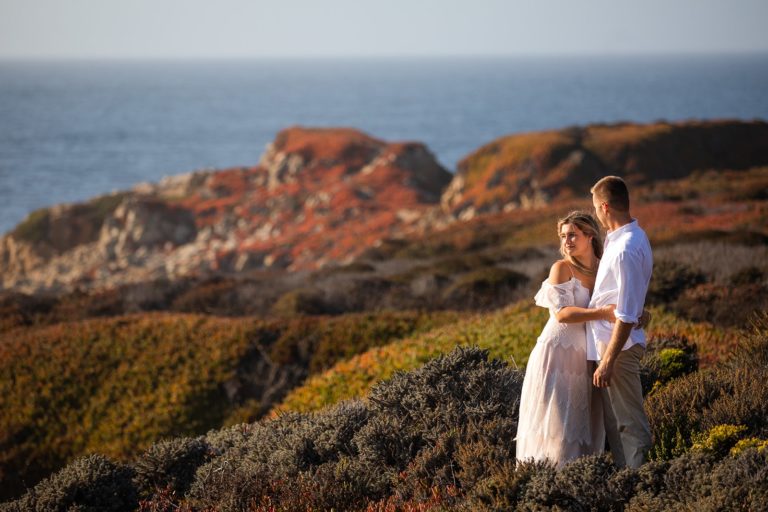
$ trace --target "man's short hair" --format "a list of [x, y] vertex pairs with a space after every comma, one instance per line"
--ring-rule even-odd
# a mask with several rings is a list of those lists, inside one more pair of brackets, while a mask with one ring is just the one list
[[628, 212], [630, 207], [629, 200], [629, 195], [627, 186], [624, 180], [617, 176], [606, 176], [601, 179], [591, 188], [590, 192], [594, 194], [598, 199], [608, 204], [609, 208], [624, 212]]

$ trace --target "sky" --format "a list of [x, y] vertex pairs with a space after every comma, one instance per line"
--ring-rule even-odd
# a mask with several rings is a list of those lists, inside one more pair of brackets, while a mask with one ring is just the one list
[[121, 58], [235, 58], [515, 55], [568, 55], [768, 52], [768, 0], [306, 0], [0, 0], [0, 59]]

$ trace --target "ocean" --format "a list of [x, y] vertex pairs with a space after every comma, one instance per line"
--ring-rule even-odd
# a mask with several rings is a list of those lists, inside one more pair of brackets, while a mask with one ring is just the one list
[[502, 58], [458, 58], [183, 61], [118, 61], [0, 62], [0, 234], [9, 231], [34, 209], [58, 203], [78, 201], [170, 175], [205, 169], [254, 165], [279, 130], [292, 125], [357, 128], [383, 140], [421, 140], [451, 172], [464, 155], [505, 134], [603, 122], [732, 118], [745, 120], [768, 119], [768, 55], [762, 55]]

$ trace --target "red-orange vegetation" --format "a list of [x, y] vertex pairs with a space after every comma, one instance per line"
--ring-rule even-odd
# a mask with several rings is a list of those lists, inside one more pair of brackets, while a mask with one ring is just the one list
[[337, 128], [333, 129], [321, 128], [292, 127], [279, 132], [275, 138], [274, 145], [277, 150], [282, 152], [301, 155], [305, 161], [316, 160], [341, 160], [349, 164], [362, 164], [380, 149], [384, 143], [357, 130], [349, 128]]
[[121, 458], [134, 454], [160, 437], [204, 432], [220, 423], [225, 413], [226, 400], [222, 400], [222, 383], [233, 375], [234, 369], [259, 326], [253, 320], [208, 318], [192, 315], [147, 314], [51, 325], [46, 327], [19, 329], [0, 334], [0, 395], [4, 398], [0, 412], [0, 466], [7, 477], [23, 467], [28, 484], [32, 484], [51, 469], [78, 455], [94, 451]]
[[633, 186], [659, 183], [688, 177], [697, 172], [712, 169], [722, 172], [728, 170], [743, 170], [768, 164], [768, 122], [720, 121], [641, 124], [623, 123], [570, 128], [557, 131], [528, 133], [503, 137], [478, 149], [459, 163], [458, 174], [464, 181], [463, 189], [454, 201], [455, 207], [462, 209], [472, 206], [481, 212], [492, 211], [508, 204], [523, 204], [538, 196], [549, 201], [586, 195], [591, 185], [602, 176], [612, 174], [622, 176]]
[[670, 133], [675, 126], [665, 123], [646, 124], [620, 123], [609, 125], [591, 125], [585, 129], [583, 140], [584, 147], [608, 160], [615, 160], [621, 151], [626, 151], [626, 146], [638, 147], [652, 139]]

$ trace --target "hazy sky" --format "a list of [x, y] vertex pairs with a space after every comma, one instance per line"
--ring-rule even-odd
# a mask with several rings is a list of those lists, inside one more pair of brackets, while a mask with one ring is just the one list
[[354, 56], [676, 53], [768, 52], [768, 0], [309, 0], [0, 0], [0, 58], [104, 58]]

